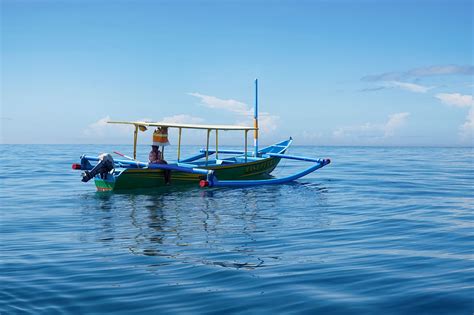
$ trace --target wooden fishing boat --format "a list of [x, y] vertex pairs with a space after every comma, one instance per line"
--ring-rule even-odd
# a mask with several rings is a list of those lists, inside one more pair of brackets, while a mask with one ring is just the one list
[[[151, 189], [169, 185], [198, 184], [202, 187], [235, 186], [247, 186], [280, 184], [295, 180], [312, 172], [330, 163], [330, 159], [317, 159], [306, 157], [287, 155], [287, 151], [292, 142], [291, 138], [261, 149], [258, 148], [258, 92], [256, 79], [255, 84], [256, 90], [254, 122], [254, 127], [227, 125], [176, 124], [161, 122], [127, 121], [112, 121], [108, 123], [134, 125], [133, 158], [119, 153], [126, 159], [115, 159], [109, 154], [102, 154], [98, 157], [83, 155], [79, 164], [73, 164], [73, 169], [84, 171], [82, 181], [86, 182], [93, 178], [98, 191], [112, 191], [138, 189]], [[167, 134], [167, 128], [178, 128], [177, 160], [166, 163], [149, 163], [141, 162], [136, 159], [137, 143], [137, 136], [139, 131], [145, 131], [149, 128], [157, 128], [154, 135], [154, 141], [162, 141], [168, 145]], [[199, 129], [207, 131], [206, 148], [201, 150], [198, 154], [181, 160], [181, 138], [183, 129]], [[269, 175], [277, 166], [281, 159], [290, 159], [311, 162], [310, 167], [293, 175], [281, 178], [273, 178]], [[219, 150], [219, 131], [244, 131], [244, 150]], [[254, 147], [252, 152], [248, 151], [247, 139], [249, 130], [254, 132]], [[214, 151], [209, 148], [211, 132], [215, 132], [216, 141]]]

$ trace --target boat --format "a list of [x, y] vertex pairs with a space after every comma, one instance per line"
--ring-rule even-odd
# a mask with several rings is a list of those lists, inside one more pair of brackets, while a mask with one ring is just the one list
[[[72, 167], [76, 170], [82, 170], [82, 181], [87, 182], [93, 178], [98, 191], [120, 191], [140, 189], [153, 189], [165, 186], [197, 184], [201, 187], [235, 187], [282, 184], [293, 181], [329, 164], [331, 159], [312, 158], [285, 154], [293, 141], [292, 137], [266, 147], [259, 149], [258, 144], [258, 81], [255, 79], [255, 99], [254, 126], [186, 124], [159, 122], [133, 121], [111, 121], [107, 123], [130, 125], [134, 126], [133, 157], [116, 152], [124, 159], [114, 159], [111, 154], [103, 153], [98, 156], [84, 155], [80, 156], [80, 163], [74, 163]], [[163, 163], [151, 163], [138, 161], [136, 156], [138, 132], [147, 130], [156, 127], [153, 137], [153, 145], [164, 148], [168, 143], [167, 134], [168, 128], [178, 128], [177, 160]], [[207, 131], [206, 147], [202, 149], [193, 156], [181, 159], [181, 141], [183, 129], [198, 129]], [[270, 175], [282, 159], [287, 159], [310, 162], [309, 167], [297, 173], [281, 178], [275, 178]], [[239, 131], [244, 133], [244, 150], [219, 150], [219, 131]], [[248, 150], [248, 134], [252, 130], [254, 134], [254, 143], [253, 150]], [[215, 148], [210, 150], [210, 134], [215, 133]]]

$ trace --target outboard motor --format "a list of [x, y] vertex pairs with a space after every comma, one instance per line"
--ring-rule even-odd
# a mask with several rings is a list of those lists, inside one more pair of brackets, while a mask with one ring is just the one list
[[87, 182], [98, 174], [100, 174], [101, 179], [105, 179], [107, 175], [110, 171], [114, 169], [114, 162], [113, 158], [110, 154], [106, 153], [102, 153], [104, 154], [99, 155], [99, 161], [95, 167], [90, 171], [85, 171], [82, 176], [82, 182]]

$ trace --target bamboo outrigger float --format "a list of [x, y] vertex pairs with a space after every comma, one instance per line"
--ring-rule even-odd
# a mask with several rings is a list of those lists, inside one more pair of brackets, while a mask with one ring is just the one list
[[[285, 154], [292, 142], [291, 138], [261, 149], [258, 148], [258, 83], [255, 79], [255, 90], [256, 94], [255, 103], [254, 127], [222, 125], [178, 124], [159, 122], [127, 121], [109, 121], [113, 124], [125, 124], [134, 125], [133, 158], [122, 155], [127, 159], [113, 159], [110, 154], [102, 154], [98, 157], [83, 155], [79, 164], [73, 164], [73, 169], [84, 170], [82, 182], [94, 178], [96, 186], [99, 191], [109, 191], [156, 188], [167, 185], [198, 184], [202, 187], [218, 187], [227, 186], [231, 187], [282, 184], [298, 179], [330, 163], [330, 159], [316, 159], [307, 157], [295, 156]], [[166, 164], [146, 163], [136, 160], [138, 131], [146, 131], [149, 127], [164, 128], [178, 128], [177, 160]], [[181, 160], [181, 138], [183, 129], [203, 129], [207, 131], [206, 149], [201, 149], [198, 154]], [[271, 178], [270, 174], [277, 166], [281, 159], [290, 159], [311, 162], [311, 166], [304, 170], [293, 175], [281, 178]], [[244, 150], [219, 150], [219, 131], [244, 131]], [[254, 148], [252, 152], [248, 151], [247, 139], [249, 131], [254, 131]], [[209, 150], [210, 134], [215, 131], [215, 150]], [[171, 175], [171, 183], [164, 181], [166, 173]], [[220, 158], [223, 154], [230, 157]]]

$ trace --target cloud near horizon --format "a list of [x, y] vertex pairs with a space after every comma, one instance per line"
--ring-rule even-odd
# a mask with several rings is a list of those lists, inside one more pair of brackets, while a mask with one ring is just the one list
[[110, 132], [114, 132], [115, 134], [119, 133], [120, 135], [124, 135], [127, 133], [133, 132], [133, 127], [130, 125], [112, 125], [107, 122], [112, 120], [108, 115], [88, 125], [83, 131], [83, 135], [87, 137], [94, 137], [103, 138], [108, 136]]
[[[133, 133], [134, 129], [133, 125], [119, 124], [110, 124], [107, 122], [112, 120], [110, 116], [108, 115], [90, 124], [83, 130], [82, 134], [87, 137], [92, 137], [95, 139], [114, 138], [118, 137], [129, 136]], [[143, 119], [139, 119], [139, 121], [151, 121], [151, 119], [145, 118]]]
[[467, 108], [469, 109], [464, 122], [459, 128], [459, 134], [463, 140], [471, 142], [474, 141], [474, 100], [472, 95], [463, 95], [459, 93], [439, 93], [434, 96], [443, 103], [450, 106], [461, 108]]
[[388, 138], [394, 136], [397, 130], [399, 130], [405, 123], [410, 114], [411, 113], [405, 112], [401, 112], [399, 113], [395, 113], [390, 115], [385, 123], [366, 123], [361, 125], [341, 127], [337, 129], [333, 132], [333, 137], [340, 139], [346, 138], [351, 140], [360, 139], [379, 140]]
[[474, 106], [472, 106], [469, 110], [468, 114], [467, 114], [465, 123], [460, 126], [460, 134], [463, 139], [468, 141], [472, 144], [473, 144], [474, 138]]

